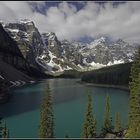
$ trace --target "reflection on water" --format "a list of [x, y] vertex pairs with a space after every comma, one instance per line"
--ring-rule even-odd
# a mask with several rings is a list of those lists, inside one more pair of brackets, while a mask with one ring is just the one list
[[[58, 104], [58, 103], [70, 101], [82, 97], [85, 92], [85, 90], [82, 85], [73, 85], [74, 83], [71, 84], [72, 81], [67, 80], [65, 81], [61, 79], [56, 80], [52, 79], [51, 79], [40, 83], [27, 86], [27, 87], [17, 89], [11, 93], [12, 95], [10, 102], [0, 106], [0, 112], [2, 117], [6, 117], [18, 114], [29, 111], [38, 109], [40, 107], [40, 103], [42, 98], [45, 87], [49, 83], [50, 88], [52, 92], [54, 103], [54, 104]], [[83, 89], [82, 93], [81, 90], [81, 89]]]
[[43, 96], [44, 88], [48, 83], [52, 92], [54, 104], [55, 124], [56, 124], [55, 133], [57, 137], [64, 137], [66, 133], [74, 137], [79, 137], [81, 130], [81, 125], [83, 121], [83, 117], [85, 109], [87, 93], [91, 93], [93, 100], [93, 105], [97, 120], [98, 124], [97, 123], [98, 130], [102, 124], [102, 121], [104, 112], [105, 98], [108, 93], [110, 97], [111, 103], [112, 116], [114, 117], [115, 112], [118, 111], [121, 113], [124, 125], [128, 124], [127, 123], [128, 111], [128, 95], [126, 91], [109, 88], [90, 87], [77, 83], [77, 80], [73, 79], [51, 79], [40, 82], [40, 83], [22, 87], [10, 92], [13, 95], [11, 99], [8, 103], [0, 105], [0, 115], [7, 118], [8, 124], [11, 130], [11, 137], [38, 137], [37, 132], [38, 128], [39, 114], [40, 103]]

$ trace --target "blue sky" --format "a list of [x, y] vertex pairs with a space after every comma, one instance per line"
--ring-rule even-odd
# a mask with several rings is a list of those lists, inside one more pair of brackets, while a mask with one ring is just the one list
[[63, 1], [59, 2], [33, 1], [35, 2], [29, 1], [14, 1], [10, 2], [4, 1], [0, 1], [0, 20], [7, 22], [17, 22], [23, 19], [28, 19], [33, 21], [41, 33], [46, 32], [55, 32], [60, 40], [66, 39], [71, 41], [75, 40], [86, 41], [91, 41], [96, 38], [103, 36], [109, 37], [109, 39], [116, 40], [120, 38], [130, 43], [140, 43], [140, 27], [139, 29], [140, 21], [140, 2], [88, 2], [84, 1], [78, 2], [69, 2]]
[[[45, 14], [46, 13], [46, 9], [50, 9], [49, 8], [54, 6], [55, 8], [55, 6], [58, 7], [58, 5], [62, 2], [56, 1], [48, 1], [47, 3], [46, 1], [44, 5], [37, 6], [39, 5], [35, 2], [33, 2], [29, 3], [33, 6], [33, 10], [36, 11], [41, 12], [39, 13]], [[84, 7], [87, 2], [85, 1], [74, 2], [68, 1], [67, 3], [74, 5], [75, 5], [78, 11]], [[126, 2], [111, 2], [113, 6], [118, 6], [119, 4], [123, 4]], [[96, 1], [95, 2], [96, 3], [100, 3], [98, 4], [103, 5], [108, 2]]]
[[[31, 5], [33, 6], [34, 10], [35, 10], [43, 14], [45, 14], [46, 10], [47, 9], [53, 6], [57, 6], [62, 2], [56, 1], [57, 2], [53, 1], [55, 2], [51, 1], [47, 1], [49, 2], [45, 2], [45, 5], [40, 5], [40, 7], [38, 7], [38, 5], [36, 2], [32, 2]], [[74, 2], [68, 1], [67, 3], [74, 5], [75, 5], [78, 11], [84, 7], [87, 2], [85, 1]], [[125, 2], [112, 2], [114, 1], [111, 2], [113, 6], [118, 6], [119, 4], [123, 4], [127, 2], [123, 1]], [[99, 1], [95, 1], [95, 3], [100, 3], [98, 4], [102, 5], [106, 3], [108, 2]]]

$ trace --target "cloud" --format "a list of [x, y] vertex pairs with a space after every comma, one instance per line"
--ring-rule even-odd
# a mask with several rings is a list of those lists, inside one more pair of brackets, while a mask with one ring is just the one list
[[44, 1], [38, 2], [37, 1], [31, 2], [22, 1], [18, 2], [18, 1], [14, 2], [0, 1], [0, 18], [6, 22], [12, 22], [17, 21], [23, 18], [26, 18], [34, 21], [36, 26], [39, 28], [40, 32], [51, 32], [49, 31], [55, 32], [59, 39], [77, 40], [83, 37], [87, 36], [95, 38], [102, 36], [108, 36], [114, 39], [121, 38], [131, 43], [135, 42], [140, 43], [140, 2], [128, 2], [116, 5], [115, 7], [112, 2], [108, 2], [103, 4], [92, 2], [84, 2], [83, 5], [84, 5], [82, 9], [78, 10], [75, 4], [66, 2], [62, 2], [57, 5], [53, 6], [53, 5], [48, 8], [46, 8], [44, 14], [34, 10], [35, 5], [40, 9], [44, 8], [48, 4]]
[[6, 22], [19, 21], [21, 19], [26, 17], [29, 18], [33, 15], [33, 13], [28, 3], [23, 1], [19, 2], [15, 1], [1, 1], [0, 4], [0, 19]]

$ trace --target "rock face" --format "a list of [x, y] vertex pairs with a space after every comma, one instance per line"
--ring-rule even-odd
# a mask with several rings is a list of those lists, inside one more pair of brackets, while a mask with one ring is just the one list
[[[30, 79], [30, 80], [33, 78], [29, 78], [26, 74], [23, 74], [23, 72], [24, 72], [28, 73], [27, 72], [30, 68], [29, 64], [25, 59], [22, 54], [16, 43], [3, 28], [1, 24], [0, 25], [0, 67], [0, 79], [11, 81], [14, 80], [21, 80], [28, 81]], [[21, 70], [22, 72], [20, 72]], [[17, 76], [18, 75], [20, 76]]]
[[30, 65], [35, 66], [37, 67], [36, 58], [38, 56], [42, 54], [43, 53], [43, 49], [44, 45], [42, 41], [41, 36], [38, 30], [35, 26], [33, 22], [26, 20], [22, 20], [21, 22], [17, 23], [10, 23], [5, 25], [4, 27], [5, 29], [12, 38], [16, 41], [21, 52], [24, 57], [29, 63]]
[[12, 39], [11, 38], [5, 31], [2, 26], [1, 24], [0, 26], [0, 59], [5, 62], [11, 65], [12, 65], [18, 69], [22, 69], [25, 70], [28, 66], [28, 64], [23, 57], [23, 56], [18, 48], [18, 47], [15, 41]]
[[137, 47], [129, 45], [128, 43], [120, 39], [115, 42], [111, 43], [104, 37], [99, 38], [88, 44], [79, 42], [70, 42], [66, 40], [59, 41], [55, 33], [49, 32], [51, 33], [45, 33], [41, 34], [35, 26], [33, 22], [28, 20], [23, 20], [18, 23], [11, 23], [3, 25], [5, 29], [8, 33], [17, 43], [20, 50], [22, 54], [29, 64], [38, 69], [47, 73], [54, 72], [58, 72], [66, 70], [72, 69], [80, 71], [91, 69], [94, 69], [110, 65], [112, 65], [120, 63], [124, 63], [133, 61], [133, 56], [137, 49]]
[[55, 34], [56, 33], [49, 32], [51, 33], [46, 33], [42, 34], [43, 39], [44, 37], [45, 42], [45, 46], [47, 46], [47, 49], [53, 53], [56, 57], [61, 57], [61, 54], [63, 50], [61, 46], [61, 42], [59, 41], [58, 40]]
[[108, 133], [110, 132], [106, 133], [107, 134], [103, 137], [106, 138], [113, 139], [114, 138], [119, 139], [117, 138], [121, 139], [125, 138], [126, 132], [128, 130], [125, 129], [121, 131], [116, 133]]

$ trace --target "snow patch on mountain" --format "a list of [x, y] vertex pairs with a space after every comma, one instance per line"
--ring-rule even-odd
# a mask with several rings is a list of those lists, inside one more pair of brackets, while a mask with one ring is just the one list
[[97, 63], [93, 62], [89, 64], [95, 69], [101, 68], [107, 66], [99, 63]]
[[13, 87], [22, 86], [26, 84], [26, 82], [21, 80], [17, 80], [19, 81], [10, 81], [10, 83], [13, 84], [9, 87]]
[[21, 24], [25, 24], [32, 25], [34, 23], [30, 20], [26, 19], [22, 19], [18, 22]]
[[114, 60], [114, 63], [112, 64], [119, 64], [124, 63], [124, 60]]
[[1, 74], [0, 77], [0, 78], [4, 80], [4, 78]]
[[89, 44], [92, 46], [96, 46], [102, 43], [106, 42], [106, 38], [102, 37], [98, 39], [95, 39], [94, 41]]
[[17, 29], [13, 29], [7, 28], [10, 32], [14, 32], [18, 33], [20, 31]]

